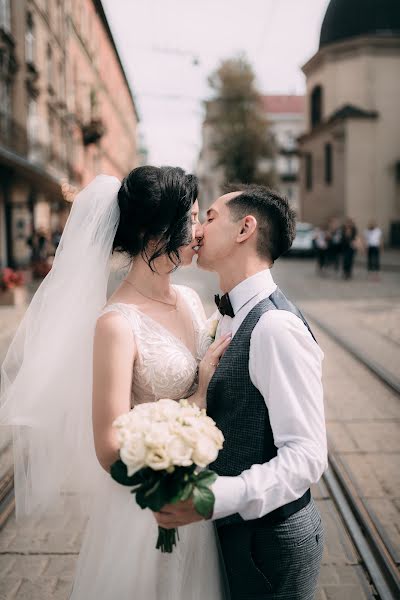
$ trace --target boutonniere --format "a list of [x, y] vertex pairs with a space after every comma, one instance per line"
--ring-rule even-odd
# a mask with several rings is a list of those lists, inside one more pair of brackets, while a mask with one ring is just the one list
[[215, 339], [217, 328], [219, 323], [219, 319], [212, 319], [214, 320], [210, 320], [208, 328], [208, 334], [212, 341], [215, 341]]

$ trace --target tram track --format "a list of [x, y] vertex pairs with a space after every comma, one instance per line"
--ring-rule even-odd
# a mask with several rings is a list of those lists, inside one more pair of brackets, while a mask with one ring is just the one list
[[[379, 520], [366, 504], [360, 494], [358, 486], [352, 474], [333, 445], [329, 442], [328, 456], [329, 468], [323, 477], [331, 497], [339, 512], [352, 541], [358, 552], [364, 569], [372, 587], [372, 597], [381, 600], [398, 600], [400, 596], [400, 583], [399, 562], [393, 547]], [[373, 361], [361, 350], [344, 338], [323, 322], [309, 315], [310, 321], [314, 324], [343, 350], [350, 354], [365, 367], [386, 386], [400, 399], [400, 380], [381, 365]]]
[[354, 480], [341, 459], [334, 451], [329, 450], [329, 468], [323, 477], [331, 498], [336, 506], [349, 534], [352, 541], [358, 552], [364, 569], [372, 586], [373, 598], [381, 600], [398, 600], [400, 596], [400, 584], [399, 567], [392, 549], [385, 538], [381, 533], [379, 525], [376, 519], [370, 512], [358, 493]]
[[0, 531], [4, 526], [9, 518], [13, 513], [15, 509], [14, 482], [14, 469], [12, 465], [2, 473], [0, 480]]

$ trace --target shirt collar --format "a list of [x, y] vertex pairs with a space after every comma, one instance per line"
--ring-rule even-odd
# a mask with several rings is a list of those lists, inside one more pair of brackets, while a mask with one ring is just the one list
[[229, 293], [229, 297], [235, 314], [249, 301], [264, 290], [267, 294], [267, 296], [271, 295], [276, 288], [276, 284], [275, 284], [271, 274], [270, 269], [265, 269], [244, 280], [234, 287]]

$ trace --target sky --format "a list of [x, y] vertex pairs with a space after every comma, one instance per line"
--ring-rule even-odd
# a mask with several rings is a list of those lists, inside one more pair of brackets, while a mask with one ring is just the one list
[[203, 101], [212, 95], [206, 79], [223, 60], [244, 53], [254, 68], [259, 92], [267, 94], [302, 94], [305, 90], [305, 79], [300, 67], [318, 50], [320, 28], [329, 0], [103, 0], [103, 4], [140, 116], [140, 131], [149, 153], [149, 165], [178, 165], [188, 170], [194, 170], [201, 145], [201, 127], [203, 116]]

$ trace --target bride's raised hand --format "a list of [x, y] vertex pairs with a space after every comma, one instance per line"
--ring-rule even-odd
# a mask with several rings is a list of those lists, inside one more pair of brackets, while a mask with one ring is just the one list
[[207, 389], [210, 381], [215, 372], [220, 360], [230, 343], [232, 335], [230, 333], [220, 337], [210, 345], [199, 366], [199, 385], [198, 390], [200, 394], [206, 396]]

